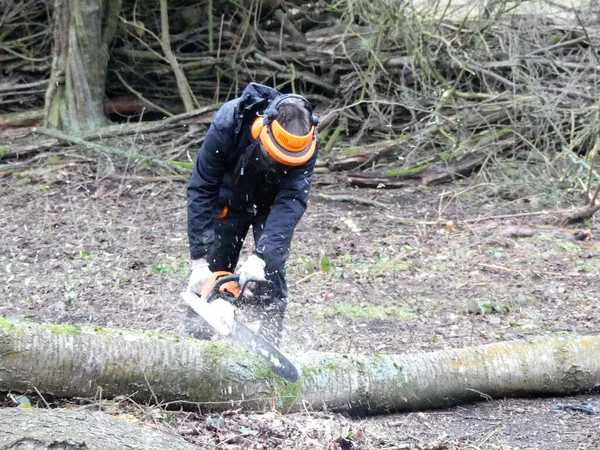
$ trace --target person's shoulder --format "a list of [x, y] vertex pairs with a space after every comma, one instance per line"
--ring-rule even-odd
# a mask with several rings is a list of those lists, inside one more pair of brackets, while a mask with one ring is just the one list
[[235, 99], [227, 102], [222, 106], [219, 109], [215, 115], [213, 121], [213, 125], [219, 129], [224, 129], [232, 126], [235, 122], [236, 107], [238, 103], [239, 99]]

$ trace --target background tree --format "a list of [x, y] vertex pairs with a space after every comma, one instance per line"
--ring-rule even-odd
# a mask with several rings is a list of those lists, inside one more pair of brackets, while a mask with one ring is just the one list
[[54, 42], [51, 81], [45, 98], [45, 116], [48, 126], [68, 131], [81, 131], [97, 129], [108, 124], [103, 109], [107, 68], [110, 55], [109, 47], [116, 34], [118, 18], [121, 8], [121, 0], [56, 0], [54, 7]]

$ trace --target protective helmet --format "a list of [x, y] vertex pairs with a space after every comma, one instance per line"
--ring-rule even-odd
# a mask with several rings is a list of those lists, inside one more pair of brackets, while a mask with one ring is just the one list
[[[268, 107], [254, 122], [251, 129], [252, 136], [255, 140], [259, 139], [267, 154], [280, 163], [289, 166], [298, 166], [307, 162], [313, 155], [316, 149], [317, 139], [315, 132], [315, 128], [318, 123], [318, 119], [313, 113], [311, 105], [303, 96], [292, 94], [278, 96]], [[310, 131], [306, 135], [302, 136], [293, 135], [284, 129], [276, 119], [279, 109], [286, 101], [292, 99], [296, 99], [300, 100], [308, 111], [311, 123]]]

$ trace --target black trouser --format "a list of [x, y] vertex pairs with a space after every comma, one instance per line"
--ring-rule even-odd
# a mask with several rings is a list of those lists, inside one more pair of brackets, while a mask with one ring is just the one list
[[[215, 240], [206, 258], [212, 271], [223, 270], [233, 272], [238, 262], [240, 251], [251, 225], [255, 243], [260, 240], [269, 213], [256, 214], [249, 212], [229, 210], [225, 217], [215, 221]], [[278, 299], [287, 298], [287, 284], [285, 278], [285, 267], [272, 267], [267, 264], [266, 269], [266, 279], [272, 282], [273, 297]]]
[[[257, 214], [250, 212], [229, 210], [226, 216], [215, 221], [215, 240], [206, 258], [212, 271], [225, 271], [234, 272], [237, 265], [243, 243], [251, 226], [253, 231], [254, 243], [258, 242], [263, 232], [268, 213]], [[261, 333], [266, 336], [277, 344], [280, 339], [287, 302], [287, 284], [285, 278], [285, 267], [272, 267], [267, 264], [265, 271], [265, 278], [271, 282], [271, 288], [269, 294], [260, 297], [259, 304], [251, 304], [252, 300], [248, 301], [250, 308], [256, 311], [250, 315], [261, 315]]]

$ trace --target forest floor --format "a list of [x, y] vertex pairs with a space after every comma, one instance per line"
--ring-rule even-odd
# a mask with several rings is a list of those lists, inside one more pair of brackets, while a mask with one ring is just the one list
[[[341, 174], [315, 175], [309, 208], [296, 232], [287, 270], [290, 292], [284, 347], [287, 354], [308, 350], [399, 354], [456, 348], [516, 339], [529, 339], [557, 332], [596, 333], [600, 328], [600, 245], [593, 220], [582, 227], [560, 228], [554, 214], [541, 214], [582, 204], [577, 188], [558, 178], [540, 177], [514, 161], [497, 170], [445, 185], [394, 190], [347, 187]], [[184, 307], [179, 297], [188, 277], [185, 183], [156, 183], [136, 178], [101, 177], [90, 166], [61, 166], [53, 170], [34, 170], [0, 178], [0, 296], [0, 316], [52, 323], [70, 323], [155, 330], [179, 335]], [[600, 449], [600, 415], [555, 407], [600, 401], [598, 392], [567, 398], [497, 399], [445, 409], [353, 419], [325, 412], [283, 415], [276, 411], [252, 414], [241, 411], [217, 414], [166, 411], [116, 400], [99, 405], [105, 412], [138, 421], [159, 424], [203, 448], [292, 449], [568, 449], [583, 450]], [[590, 237], [580, 241], [572, 238], [580, 231], [590, 232]], [[341, 202], [340, 195], [355, 202]]]

